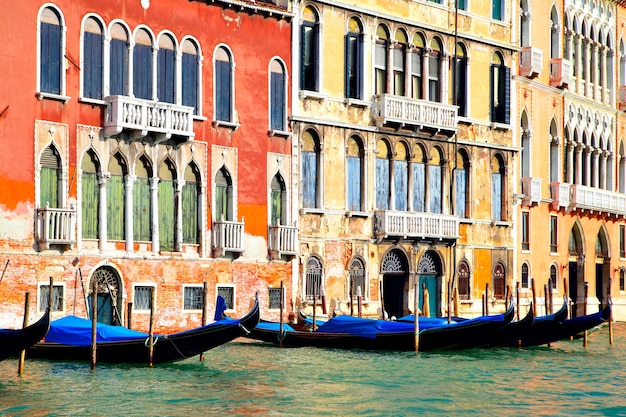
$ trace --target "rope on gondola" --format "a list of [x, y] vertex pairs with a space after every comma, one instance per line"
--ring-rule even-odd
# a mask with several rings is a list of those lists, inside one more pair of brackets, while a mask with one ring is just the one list
[[277, 337], [278, 341], [282, 343], [284, 340], [286, 336], [287, 331], [283, 329], [283, 330], [278, 332]]
[[[152, 344], [153, 348], [155, 346], [159, 339], [159, 337], [155, 337]], [[147, 347], [149, 347], [149, 337], [145, 339], [144, 345]]]
[[180, 350], [171, 338], [167, 338], [167, 336], [165, 339], [170, 341], [172, 345], [176, 350], [180, 356], [180, 357], [186, 359], [190, 357], [188, 356], [187, 356], [180, 351]]
[[246, 328], [242, 323], [240, 323], [238, 324], [240, 328], [242, 328], [245, 334], [248, 335], [252, 332]]

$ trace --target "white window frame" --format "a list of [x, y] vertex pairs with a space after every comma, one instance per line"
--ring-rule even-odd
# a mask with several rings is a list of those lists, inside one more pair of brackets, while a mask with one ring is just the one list
[[132, 307], [132, 312], [135, 313], [150, 313], [150, 309], [138, 309], [135, 302], [136, 288], [139, 287], [151, 287], [154, 292], [155, 304], [157, 299], [158, 294], [157, 291], [157, 287], [155, 283], [133, 283], [132, 286], [132, 298], [133, 302]]
[[181, 289], [182, 289], [181, 311], [184, 313], [201, 313], [203, 310], [202, 305], [200, 309], [186, 309], [185, 306], [185, 290], [188, 288], [200, 288], [203, 292], [204, 288], [205, 287], [201, 284], [183, 284]]

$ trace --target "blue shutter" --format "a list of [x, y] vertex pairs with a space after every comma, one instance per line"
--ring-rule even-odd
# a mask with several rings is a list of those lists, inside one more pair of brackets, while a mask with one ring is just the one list
[[42, 92], [57, 94], [61, 93], [60, 85], [61, 77], [61, 26], [42, 22], [41, 25], [41, 45], [40, 68], [40, 87]]
[[198, 115], [198, 101], [197, 103], [198, 96], [198, 67], [199, 57], [194, 54], [183, 53], [182, 62], [182, 104], [186, 106], [194, 107], [194, 114]]
[[510, 124], [510, 106], [511, 102], [510, 95], [510, 68], [506, 67], [502, 67], [503, 71], [502, 72], [503, 79], [501, 85], [504, 90], [502, 94], [503, 116], [503, 122], [506, 124]]
[[128, 62], [127, 45], [126, 41], [112, 38], [110, 48], [110, 95], [127, 95], [126, 85], [127, 87]]
[[135, 97], [148, 100], [152, 100], [152, 80], [153, 76], [152, 65], [152, 47], [145, 45], [136, 45], [134, 52], [133, 85], [133, 90]]
[[413, 189], [413, 210], [417, 212], [425, 212], [425, 206], [424, 202], [425, 196], [425, 165], [422, 163], [413, 163], [412, 169]]
[[500, 173], [492, 173], [492, 212], [494, 220], [502, 220], [502, 199], [501, 195], [502, 189], [502, 181]]
[[442, 183], [441, 166], [437, 165], [429, 165], [429, 191], [430, 203], [429, 207], [431, 213], [441, 213], [442, 203]]
[[157, 96], [158, 100], [163, 102], [174, 103], [175, 99], [174, 91], [175, 77], [174, 70], [175, 66], [174, 57], [174, 51], [169, 49], [159, 49], [157, 57]]
[[358, 211], [362, 210], [361, 200], [362, 201], [361, 191], [362, 187], [361, 180], [362, 176], [361, 169], [361, 159], [358, 157], [347, 157], [348, 177], [347, 176], [348, 185], [348, 210], [354, 211]]
[[305, 152], [302, 153], [302, 166], [303, 178], [302, 182], [303, 200], [303, 206], [306, 208], [313, 208], [317, 207], [317, 154], [314, 152]]
[[407, 211], [408, 197], [408, 181], [407, 162], [402, 160], [394, 161], [394, 182], [395, 204], [395, 210], [403, 211]]
[[85, 32], [84, 41], [84, 50], [83, 89], [83, 93], [85, 97], [97, 99], [102, 99], [103, 62], [103, 38], [101, 34]]
[[281, 73], [271, 72], [271, 84], [270, 88], [271, 100], [270, 106], [271, 122], [271, 130], [285, 131], [284, 121], [285, 119], [285, 105], [284, 78], [284, 74]]
[[456, 205], [456, 215], [461, 218], [466, 218], [466, 198], [467, 188], [466, 177], [466, 173], [465, 169], [461, 169], [457, 168], [455, 177]]
[[230, 69], [230, 62], [217, 60], [216, 63], [216, 74], [215, 78], [216, 86], [216, 118], [217, 120], [230, 122], [232, 120], [231, 116], [232, 98], [231, 78]]
[[389, 187], [390, 183], [389, 164], [389, 160], [384, 158], [377, 158], [376, 163], [376, 204], [378, 209], [383, 210], [387, 210], [389, 207]]

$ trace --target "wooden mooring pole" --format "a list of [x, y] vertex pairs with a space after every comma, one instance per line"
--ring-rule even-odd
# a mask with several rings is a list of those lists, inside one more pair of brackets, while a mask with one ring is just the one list
[[[29, 315], [30, 292], [26, 292], [25, 295], [24, 318], [23, 316], [23, 328], [28, 327]], [[22, 375], [24, 370], [25, 350], [22, 350], [19, 355], [18, 370], [18, 375]]]
[[415, 283], [414, 286], [414, 338], [414, 344], [415, 352], [419, 352], [419, 315], [418, 311], [419, 301], [419, 287], [418, 283]]
[[[588, 286], [588, 282], [584, 282], [584, 294], [583, 315], [587, 315], [587, 310]], [[584, 331], [583, 340], [583, 347], [587, 348], [588, 338], [588, 334], [587, 330]]]
[[154, 342], [154, 320], [155, 298], [155, 290], [156, 289], [152, 288], [151, 295], [150, 317], [149, 330], [149, 365], [151, 368], [153, 364]]
[[[203, 303], [202, 308], [202, 312], [201, 325], [204, 326], [207, 324], [207, 314], [208, 316], [207, 309], [207, 296], [208, 290], [206, 281], [204, 281], [203, 284], [202, 301]], [[202, 352], [199, 356], [199, 361], [204, 361], [204, 352]]]
[[612, 294], [611, 290], [612, 284], [612, 280], [613, 279], [609, 278], [607, 293], [607, 304], [608, 302], [610, 308], [609, 317], [609, 341], [610, 345], [613, 345], [613, 322], [612, 301]]
[[90, 367], [93, 371], [96, 369], [97, 357], [97, 316], [98, 318], [97, 309], [97, 281], [94, 277], [92, 287], [91, 313], [92, 330], [91, 339], [91, 355]]
[[281, 281], [280, 286], [280, 300], [279, 305], [280, 309], [279, 330], [279, 347], [283, 348], [282, 347], [282, 343], [284, 338], [283, 319], [284, 301], [283, 303], [284, 295], [284, 288], [283, 281]]

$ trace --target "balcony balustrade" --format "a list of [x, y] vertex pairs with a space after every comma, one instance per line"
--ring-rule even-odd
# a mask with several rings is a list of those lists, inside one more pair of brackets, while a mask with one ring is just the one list
[[543, 63], [543, 51], [538, 48], [530, 46], [522, 47], [520, 52], [519, 75], [525, 77], [534, 78], [540, 75], [542, 71]]
[[619, 193], [602, 189], [575, 184], [571, 186], [571, 203], [570, 207], [573, 209], [588, 210], [596, 212], [601, 212], [618, 215], [626, 216], [626, 194]]
[[68, 209], [51, 208], [47, 206], [43, 208], [36, 209], [36, 239], [42, 250], [48, 249], [52, 245], [72, 245], [76, 243], [76, 210], [72, 208]]
[[154, 136], [157, 141], [169, 139], [173, 136], [182, 137], [186, 140], [192, 140], [194, 136], [193, 127], [193, 107], [184, 106], [161, 102], [152, 101], [125, 96], [110, 96], [105, 98], [107, 108], [104, 125], [104, 135], [108, 137], [116, 135], [124, 131], [130, 132], [132, 138], [144, 137], [149, 134]]
[[620, 86], [619, 89], [619, 110], [622, 111], [626, 111], [626, 86]]
[[387, 94], [383, 94], [374, 96], [374, 103], [372, 111], [373, 119], [378, 127], [388, 124], [392, 124], [416, 128], [417, 129], [426, 129], [439, 131], [450, 136], [458, 130], [457, 123], [458, 107], [436, 102], [415, 99]]
[[456, 216], [434, 213], [416, 212], [406, 212], [382, 210], [375, 211], [375, 235], [380, 240], [387, 238], [399, 238], [408, 239], [413, 238], [447, 240], [454, 240], [458, 239], [459, 233], [459, 218]]
[[279, 258], [284, 255], [295, 256], [298, 249], [297, 244], [298, 232], [297, 227], [280, 225], [269, 226], [268, 241], [268, 249], [272, 258]]
[[241, 222], [231, 221], [226, 221], [222, 218], [221, 220], [213, 222], [213, 250], [214, 256], [224, 256], [227, 252], [236, 253], [244, 253], [244, 227], [245, 223], [243, 217]]
[[569, 207], [570, 203], [570, 184], [568, 183], [552, 182], [550, 185], [552, 204], [553, 209], [557, 210], [564, 207], [565, 208]]

